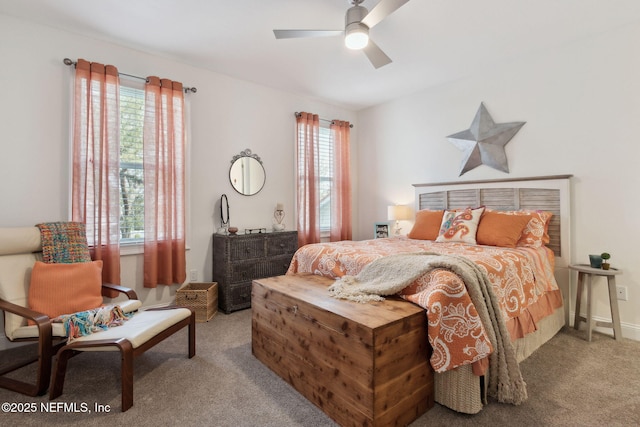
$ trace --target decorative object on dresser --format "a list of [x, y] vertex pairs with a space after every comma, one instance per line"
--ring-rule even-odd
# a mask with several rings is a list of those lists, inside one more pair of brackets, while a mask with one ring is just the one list
[[218, 228], [218, 233], [223, 234], [227, 234], [228, 230], [230, 217], [229, 214], [229, 207], [228, 200], [226, 194], [222, 194], [220, 201], [220, 222], [221, 224], [219, 230]]
[[505, 149], [506, 145], [515, 135], [526, 122], [495, 123], [482, 102], [469, 129], [447, 136], [449, 141], [465, 154], [459, 176], [483, 164], [504, 172], [508, 173], [509, 171]]
[[283, 231], [285, 228], [284, 218], [285, 216], [283, 205], [282, 203], [277, 203], [276, 208], [274, 212], [273, 229], [275, 231]]
[[275, 233], [261, 233], [230, 235], [213, 234], [213, 281], [218, 282], [218, 298], [220, 310], [227, 314], [234, 311], [251, 307], [251, 280], [280, 275], [286, 273], [293, 255], [297, 249], [298, 241], [297, 231], [283, 231]]
[[248, 228], [250, 229], [245, 229], [244, 232], [246, 234], [260, 234], [265, 233], [267, 232], [266, 228]]

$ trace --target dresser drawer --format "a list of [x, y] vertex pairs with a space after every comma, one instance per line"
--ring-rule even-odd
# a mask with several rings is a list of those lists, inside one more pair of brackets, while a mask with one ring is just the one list
[[241, 261], [232, 263], [228, 266], [226, 278], [226, 282], [233, 284], [241, 282], [250, 281], [256, 278], [261, 277], [259, 272], [264, 269], [262, 265], [264, 261], [257, 262], [251, 261]]
[[268, 273], [265, 277], [269, 277], [282, 275], [286, 273], [290, 265], [293, 254], [289, 254], [281, 256], [274, 257], [269, 260]]
[[222, 292], [218, 294], [219, 304], [219, 308], [226, 314], [239, 310], [251, 307], [251, 289], [252, 281], [239, 283], [228, 285], [222, 289]]
[[297, 249], [298, 242], [297, 241], [297, 234], [292, 234], [289, 233], [285, 234], [278, 234], [270, 235], [267, 240], [266, 251], [266, 256], [275, 256], [289, 254], [293, 254]]
[[283, 256], [275, 257], [268, 259], [257, 261], [245, 261], [233, 263], [229, 266], [227, 279], [228, 283], [238, 283], [255, 279], [281, 275], [287, 272], [292, 256], [293, 255], [285, 255]]
[[232, 238], [227, 241], [228, 247], [227, 260], [232, 261], [261, 258], [265, 257], [266, 253], [265, 246], [265, 239], [261, 237], [244, 237], [239, 239], [235, 238]]

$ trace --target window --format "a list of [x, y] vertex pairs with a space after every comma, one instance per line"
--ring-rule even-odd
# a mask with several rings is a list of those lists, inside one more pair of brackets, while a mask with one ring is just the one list
[[320, 119], [318, 115], [306, 112], [296, 113], [296, 158], [297, 162], [296, 169], [297, 186], [296, 191], [297, 224], [299, 245], [324, 241], [328, 238], [330, 241], [351, 240], [351, 201], [349, 138], [350, 122], [339, 120], [332, 120], [328, 126], [322, 126], [320, 121], [327, 122], [329, 120]]
[[319, 175], [319, 220], [321, 235], [329, 233], [331, 226], [331, 191], [334, 174], [333, 163], [333, 143], [331, 135], [331, 131], [329, 125], [321, 124], [319, 130], [319, 162], [318, 160], [320, 174]]
[[141, 243], [144, 238], [144, 193], [143, 152], [144, 105], [145, 95], [144, 90], [131, 87], [127, 87], [120, 85], [120, 92], [120, 166], [119, 170], [120, 210], [120, 243]]

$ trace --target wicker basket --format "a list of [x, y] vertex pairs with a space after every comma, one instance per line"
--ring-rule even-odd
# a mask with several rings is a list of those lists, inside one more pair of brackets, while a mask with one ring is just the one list
[[209, 320], [216, 314], [218, 305], [218, 291], [216, 282], [211, 282], [197, 283], [194, 282], [186, 284], [176, 291], [176, 305], [190, 308], [195, 310], [196, 322], [205, 322]]

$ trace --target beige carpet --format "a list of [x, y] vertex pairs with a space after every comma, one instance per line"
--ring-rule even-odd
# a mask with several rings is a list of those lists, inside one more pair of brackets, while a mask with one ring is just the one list
[[[135, 361], [134, 406], [125, 413], [120, 412], [119, 360], [115, 354], [85, 354], [70, 360], [64, 392], [56, 401], [81, 408], [85, 404], [92, 413], [73, 413], [66, 411], [45, 413], [39, 405], [49, 405], [48, 396], [32, 398], [0, 389], [0, 402], [37, 403], [36, 413], [0, 413], [0, 424], [4, 426], [108, 426], [122, 425], [137, 426], [335, 426], [331, 420], [251, 355], [251, 310], [244, 310], [230, 315], [218, 314], [210, 322], [197, 324], [197, 356], [190, 360], [186, 356], [186, 330], [155, 347]], [[491, 402], [481, 413], [472, 416], [459, 414], [438, 405], [414, 422], [411, 426], [640, 426], [640, 342], [625, 340], [618, 342], [608, 336], [596, 334], [590, 344], [583, 339], [584, 334], [566, 328], [522, 364], [524, 378], [528, 385], [529, 399], [519, 407]], [[0, 364], [14, 358], [17, 350], [0, 351]], [[95, 404], [112, 408], [108, 413], [94, 413]], [[24, 368], [16, 376], [25, 377], [29, 368]]]

